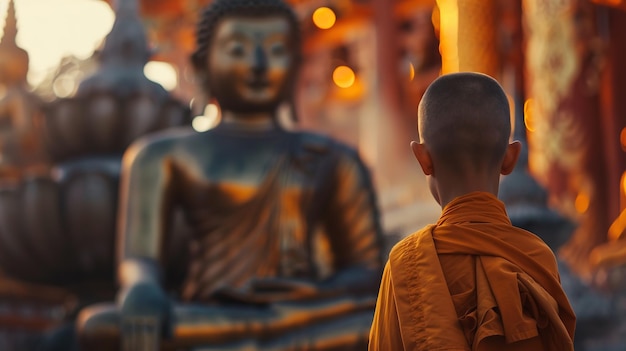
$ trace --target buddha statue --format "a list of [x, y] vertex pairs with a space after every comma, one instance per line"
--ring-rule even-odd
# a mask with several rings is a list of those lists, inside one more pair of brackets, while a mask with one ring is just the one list
[[[213, 98], [222, 110], [219, 125], [203, 133], [187, 129], [171, 130], [146, 137], [128, 148], [123, 161], [118, 229], [119, 291], [117, 303], [93, 305], [80, 312], [77, 328], [82, 350], [146, 350], [171, 349], [216, 350], [365, 350], [382, 267], [382, 238], [375, 195], [368, 170], [355, 150], [325, 136], [282, 128], [278, 115], [279, 107], [292, 104], [301, 53], [298, 21], [292, 9], [281, 0], [216, 0], [202, 13], [197, 32], [197, 49], [191, 59], [208, 101]], [[177, 209], [181, 210], [192, 232], [185, 249], [190, 261], [183, 282], [175, 289], [166, 291], [164, 279], [168, 264], [164, 251], [178, 232], [170, 223]]]

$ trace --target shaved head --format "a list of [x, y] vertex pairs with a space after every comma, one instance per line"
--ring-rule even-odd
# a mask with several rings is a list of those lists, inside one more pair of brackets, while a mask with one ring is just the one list
[[511, 132], [510, 110], [507, 96], [498, 82], [485, 74], [464, 72], [444, 75], [435, 80], [426, 91], [420, 103], [418, 114], [418, 130], [420, 142], [424, 144], [431, 155], [436, 168], [446, 168], [451, 171], [487, 171], [500, 166], [508, 145]]

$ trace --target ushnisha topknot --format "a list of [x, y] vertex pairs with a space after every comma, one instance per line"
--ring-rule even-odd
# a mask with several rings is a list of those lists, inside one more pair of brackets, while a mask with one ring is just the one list
[[484, 74], [471, 72], [464, 72], [444, 75], [435, 80], [426, 91], [420, 103], [418, 114], [419, 118], [418, 131], [421, 142], [425, 144], [430, 153], [446, 167], [461, 171], [470, 169], [481, 169], [498, 167], [503, 158], [510, 140], [511, 128], [510, 109], [508, 99], [501, 85], [494, 79]]

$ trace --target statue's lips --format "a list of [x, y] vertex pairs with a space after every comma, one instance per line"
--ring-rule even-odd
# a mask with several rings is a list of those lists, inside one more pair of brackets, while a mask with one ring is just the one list
[[269, 87], [270, 84], [268, 80], [260, 80], [254, 79], [256, 80], [249, 80], [247, 83], [248, 87], [255, 90], [260, 90]]

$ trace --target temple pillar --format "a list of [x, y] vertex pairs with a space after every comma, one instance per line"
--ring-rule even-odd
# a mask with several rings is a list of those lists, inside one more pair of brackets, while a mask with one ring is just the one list
[[580, 274], [589, 274], [588, 259], [590, 250], [605, 239], [609, 221], [607, 215], [608, 208], [607, 193], [604, 187], [606, 174], [602, 129], [598, 119], [600, 112], [598, 95], [601, 54], [595, 24], [595, 7], [586, 1], [576, 0], [563, 1], [537, 0], [523, 0], [523, 15], [526, 43], [526, 92], [528, 98], [525, 105], [526, 123], [529, 133], [530, 170], [549, 191], [550, 204], [578, 222], [579, 226], [571, 240], [561, 252], [564, 259]]
[[390, 40], [390, 38], [397, 38], [398, 34], [397, 24], [394, 18], [393, 9], [388, 0], [374, 0], [372, 4], [373, 12], [373, 18], [376, 28], [376, 64], [377, 68], [376, 85], [376, 91], [379, 97], [379, 114], [382, 118], [375, 122], [377, 131], [376, 168], [388, 170], [378, 179], [381, 189], [393, 188], [398, 182], [398, 177], [403, 176], [406, 170], [405, 165], [410, 162], [411, 155], [408, 145], [410, 140], [414, 139], [417, 131], [405, 128], [403, 107], [401, 99], [401, 84], [397, 73], [399, 58], [399, 44], [397, 40]]
[[603, 63], [603, 73], [601, 79], [601, 110], [603, 133], [606, 137], [604, 139], [604, 153], [607, 159], [607, 173], [606, 184], [608, 196], [608, 205], [607, 214], [611, 220], [615, 219], [622, 210], [626, 209], [626, 203], [620, 200], [620, 194], [626, 193], [626, 188], [621, 181], [622, 174], [626, 169], [626, 102], [623, 98], [623, 94], [626, 90], [626, 47], [626, 42], [623, 36], [626, 31], [626, 8], [622, 10], [607, 8], [602, 8], [598, 10], [603, 21], [601, 34], [606, 46], [607, 54]]
[[607, 195], [607, 214], [611, 223], [607, 233], [603, 233], [607, 242], [595, 247], [591, 253], [590, 260], [592, 267], [597, 270], [596, 281], [600, 284], [615, 290], [621, 290], [626, 289], [626, 171], [626, 105], [626, 101], [620, 96], [626, 89], [626, 68], [623, 64], [626, 59], [626, 45], [621, 34], [626, 30], [626, 18], [625, 5], [617, 8], [599, 8], [599, 18], [603, 21], [600, 27], [600, 33], [606, 45], [607, 56], [603, 62], [603, 74], [601, 78], [601, 106], [602, 116], [601, 123], [605, 137], [603, 141], [603, 151], [607, 160], [606, 169], [606, 180], [603, 184]]
[[498, 37], [498, 13], [496, 1], [490, 0], [437, 0], [437, 4], [440, 10], [440, 39], [441, 43], [440, 50], [442, 54], [443, 74], [462, 71], [474, 71], [487, 74], [500, 80], [500, 59]]

